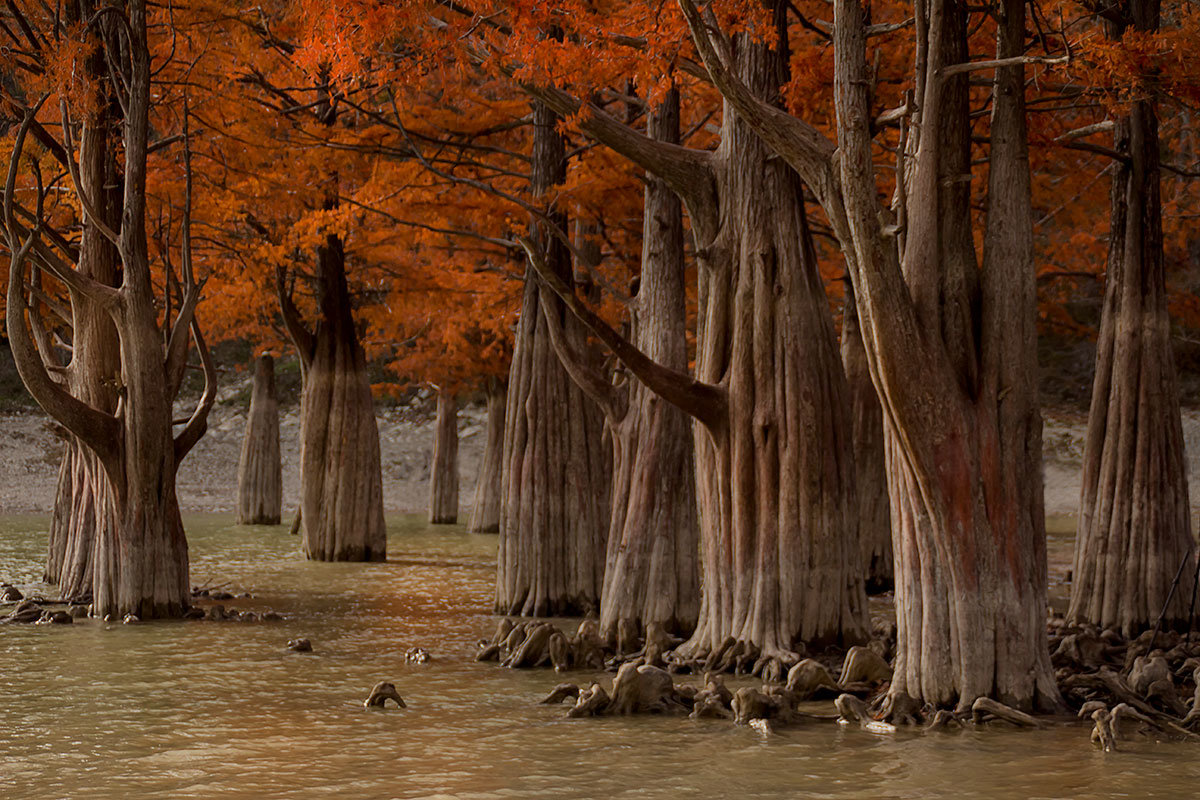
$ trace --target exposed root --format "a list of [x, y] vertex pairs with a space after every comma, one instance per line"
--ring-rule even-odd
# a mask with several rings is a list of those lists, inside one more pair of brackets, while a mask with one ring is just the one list
[[387, 700], [392, 700], [400, 708], [406, 708], [406, 704], [392, 683], [388, 682], [379, 682], [373, 688], [370, 694], [363, 704], [365, 708], [385, 708]]
[[980, 697], [975, 700], [971, 708], [973, 721], [977, 724], [983, 723], [995, 718], [1020, 727], [1039, 728], [1043, 727], [1042, 723], [1027, 713], [986, 697]]

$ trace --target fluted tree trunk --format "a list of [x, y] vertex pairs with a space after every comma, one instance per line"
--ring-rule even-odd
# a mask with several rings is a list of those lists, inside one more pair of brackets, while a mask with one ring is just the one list
[[[977, 697], [993, 697], [1024, 709], [1056, 709], [1061, 703], [1050, 665], [1045, 631], [1046, 559], [1040, 463], [1041, 427], [1036, 384], [1036, 297], [1032, 250], [1032, 221], [1024, 98], [1025, 7], [1021, 0], [1003, 0], [995, 58], [967, 67], [966, 7], [958, 0], [926, 0], [917, 9], [914, 124], [905, 147], [896, 209], [880, 208], [873, 156], [872, 76], [866, 60], [866, 14], [861, 0], [834, 1], [836, 145], [810, 124], [760, 100], [718, 54], [709, 26], [691, 0], [680, 0], [705, 66], [724, 97], [811, 186], [843, 248], [855, 290], [869, 368], [884, 410], [895, 563], [898, 647], [890, 695], [968, 709]], [[982, 266], [977, 266], [970, 217], [970, 113], [966, 75], [972, 69], [994, 70], [987, 211]]]
[[[745, 653], [794, 663], [796, 642], [852, 644], [866, 638], [866, 602], [854, 503], [854, 470], [845, 384], [831, 318], [804, 211], [803, 190], [794, 172], [771, 154], [733, 105], [725, 104], [720, 145], [713, 154], [670, 145], [642, 136], [591, 106], [580, 123], [583, 130], [662, 178], [687, 204], [699, 262], [699, 307], [695, 377], [662, 366], [610, 328], [552, 275], [543, 276], [646, 386], [695, 417], [695, 460], [702, 547], [702, 600], [696, 629], [682, 654], [701, 657], [734, 638]], [[732, 37], [732, 68], [760, 102], [776, 103], [785, 72], [786, 35], [775, 50], [751, 34]], [[579, 101], [555, 89], [527, 85], [526, 90], [553, 103], [562, 114], [579, 111]], [[773, 6], [782, 35], [786, 5]]]
[[871, 376], [857, 316], [857, 308], [852, 285], [847, 281], [841, 344], [841, 354], [850, 396], [860, 541], [862, 546], [862, 564], [865, 570], [867, 593], [872, 594], [886, 592], [894, 588], [892, 536], [886, 465], [883, 413]]
[[238, 524], [279, 525], [282, 513], [282, 471], [280, 447], [278, 403], [273, 356], [263, 354], [256, 359], [251, 398], [238, 466]]
[[382, 561], [386, 559], [386, 535], [383, 509], [380, 443], [365, 356], [354, 321], [347, 281], [343, 246], [339, 235], [329, 233], [317, 252], [314, 288], [317, 296], [318, 318], [312, 331], [306, 327], [287, 290], [282, 270], [278, 274], [277, 285], [285, 323], [303, 364], [300, 429], [301, 489], [300, 519], [303, 551], [308, 559], [324, 561]]
[[[1111, 227], [1105, 291], [1087, 435], [1069, 617], [1133, 635], [1153, 625], [1164, 610], [1166, 626], [1188, 624], [1196, 553], [1192, 532], [1178, 389], [1172, 357], [1162, 239], [1158, 123], [1153, 99], [1135, 101], [1117, 122], [1113, 149], [1126, 158], [1114, 165], [1111, 195]], [[1159, 3], [1155, 0], [1129, 0], [1118, 7], [1127, 23], [1105, 22], [1107, 36], [1117, 40], [1129, 29], [1148, 33], [1158, 29]]]
[[[113, 525], [115, 512], [108, 477], [97, 455], [78, 437], [68, 434], [59, 468], [59, 478], [49, 534], [49, 549], [44, 579], [58, 586], [60, 596], [71, 601], [90, 601], [92, 595], [93, 557], [99, 527]], [[119, 397], [117, 387], [120, 365], [117, 331], [109, 315], [86, 295], [75, 293], [72, 297], [71, 359], [65, 365], [59, 364], [53, 347], [44, 340], [39, 350], [48, 363], [60, 368], [68, 392], [96, 409], [112, 415], [116, 410]], [[120, 176], [113, 151], [109, 146], [115, 135], [113, 109], [105, 108], [84, 126], [81, 135], [80, 170], [81, 184], [97, 202], [96, 211], [110, 228], [119, 228], [121, 201], [119, 190]], [[120, 261], [118, 250], [93, 226], [83, 227], [77, 267], [81, 274], [107, 286], [116, 286]]]
[[507, 393], [507, 383], [491, 377], [487, 383], [487, 405], [486, 438], [477, 479], [471, 517], [468, 530], [474, 533], [499, 533], [499, 528], [502, 482], [501, 484]]
[[[124, 87], [119, 144], [114, 125], [105, 150], [123, 152], [119, 224], [114, 230], [91, 202], [98, 194], [85, 190], [83, 227], [94, 228], [115, 246], [120, 262], [119, 283], [113, 287], [76, 268], [66, 238], [48, 234], [48, 221], [41, 218], [42, 197], [34, 208], [23, 208], [20, 219], [35, 219], [37, 224], [28, 228], [12, 213], [5, 214], [4, 225], [10, 256], [6, 322], [14, 359], [24, 384], [43, 409], [87, 447], [102, 467], [108, 483], [91, 480], [104, 521], [96, 525], [91, 561], [92, 610], [99, 616], [134, 614], [142, 618], [178, 616], [189, 601], [187, 546], [175, 493], [176, 467], [203, 434], [215, 392], [215, 372], [194, 317], [200, 289], [192, 269], [190, 241], [191, 172], [185, 113], [184, 164], [186, 177], [181, 267], [166, 298], [156, 297], [150, 269], [145, 224], [146, 172], [151, 76], [145, 2], [134, 0], [124, 5], [107, 6], [104, 17], [84, 16], [94, 11], [73, 6], [68, 13], [93, 22], [99, 35], [97, 55], [86, 63], [98, 81], [117, 69]], [[104, 376], [120, 388], [118, 408], [111, 412], [72, 392], [73, 387], [51, 378], [52, 358], [40, 344], [46, 339], [33, 270], [43, 270], [66, 287], [72, 299], [69, 323], [73, 331], [104, 330], [98, 318], [107, 316], [117, 332], [117, 374]], [[77, 175], [75, 165], [93, 163], [87, 152], [77, 159], [71, 114], [77, 110], [66, 99], [60, 142], [36, 121], [37, 107], [27, 109], [15, 138], [5, 190], [11, 208], [20, 204], [15, 187], [30, 131]], [[173, 435], [172, 403], [179, 390], [193, 341], [198, 349], [205, 376], [205, 392], [181, 431]], [[84, 151], [96, 141], [84, 139]]]
[[[690, 420], [685, 413], [665, 401], [631, 375], [614, 385], [565, 339], [548, 305], [546, 319], [556, 353], [573, 379], [605, 412], [613, 450], [612, 502], [600, 613], [601, 634], [612, 641], [644, 630], [654, 623], [667, 630], [688, 634], [694, 629], [699, 611], [699, 544]], [[650, 174], [646, 183], [641, 274], [631, 308], [633, 344], [668, 369], [684, 372], [688, 369], [684, 267], [684, 236], [681, 203], [662, 180]], [[679, 96], [675, 90], [650, 116], [650, 135], [658, 141], [679, 142]]]
[[440, 390], [438, 395], [433, 452], [430, 477], [429, 517], [432, 524], [453, 524], [457, 522], [459, 494], [458, 453], [458, 430], [457, 425], [458, 409], [457, 398], [452, 392]]
[[[541, 616], [591, 613], [599, 608], [609, 507], [609, 464], [602, 438], [601, 412], [567, 376], [551, 347], [546, 321], [539, 309], [543, 290], [528, 272], [509, 379], [503, 461], [503, 500], [500, 513], [500, 534], [495, 608], [499, 613]], [[556, 129], [558, 118], [546, 105], [535, 101], [532, 161], [532, 186], [535, 196], [545, 199], [552, 188], [565, 180], [566, 166], [563, 139]], [[566, 247], [549, 233], [541, 219], [534, 216], [530, 234], [545, 257], [548, 269], [569, 285], [572, 280], [571, 262]], [[582, 339], [578, 323], [562, 320], [562, 305], [551, 296], [549, 313], [559, 316], [569, 338]], [[565, 213], [551, 206], [548, 217], [563, 231], [568, 230]]]

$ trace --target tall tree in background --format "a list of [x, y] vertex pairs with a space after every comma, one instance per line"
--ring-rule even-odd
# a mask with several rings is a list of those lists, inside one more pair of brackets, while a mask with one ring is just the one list
[[[667, 403], [632, 376], [614, 383], [567, 340], [552, 306], [544, 298], [543, 311], [555, 352], [572, 378], [605, 412], [613, 449], [612, 501], [600, 611], [601, 636], [618, 643], [619, 650], [636, 649], [630, 640], [652, 623], [670, 631], [692, 632], [699, 612], [698, 528], [690, 422], [683, 412]], [[650, 173], [644, 194], [642, 270], [631, 305], [633, 344], [665, 368], [681, 372], [688, 371], [683, 221], [680, 202], [662, 180]], [[677, 144], [680, 136], [678, 91], [672, 90], [650, 116], [649, 133], [655, 140]], [[541, 259], [534, 250], [529, 257]]]
[[[1117, 155], [1112, 178], [1109, 247], [1104, 299], [1085, 452], [1069, 617], [1116, 629], [1130, 637], [1155, 624], [1161, 613], [1168, 626], [1189, 620], [1196, 549], [1192, 533], [1178, 389], [1171, 348], [1163, 242], [1159, 125], [1155, 88], [1150, 88], [1119, 114], [1114, 127], [1112, 151]], [[1102, 24], [1109, 41], [1120, 41], [1126, 32], [1142, 35], [1159, 31], [1159, 0], [1129, 0], [1106, 8]]]
[[433, 452], [431, 463], [429, 513], [430, 522], [436, 524], [453, 524], [457, 522], [459, 497], [458, 452], [458, 401], [452, 390], [442, 389], [438, 393]]
[[239, 524], [278, 525], [282, 515], [282, 467], [280, 449], [278, 398], [276, 388], [274, 358], [265, 353], [255, 359], [251, 398], [238, 466], [237, 520]]

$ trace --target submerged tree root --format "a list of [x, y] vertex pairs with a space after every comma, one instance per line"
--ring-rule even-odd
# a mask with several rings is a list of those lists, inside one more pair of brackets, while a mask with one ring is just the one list
[[[611, 686], [560, 683], [542, 702], [551, 704], [573, 699], [571, 717], [645, 713], [675, 713], [734, 720], [736, 724], [752, 724], [763, 733], [806, 719], [836, 720], [875, 733], [891, 733], [902, 727], [919, 727], [929, 731], [998, 724], [1033, 730], [1057, 723], [1092, 724], [1092, 740], [1107, 752], [1138, 737], [1200, 740], [1200, 635], [1186, 636], [1171, 631], [1147, 632], [1129, 641], [1116, 632], [1085, 625], [1070, 625], [1057, 615], [1049, 621], [1049, 647], [1060, 691], [1078, 717], [1036, 716], [992, 698], [979, 698], [955, 708], [936, 708], [890, 688], [894, 627], [880, 628], [870, 646], [850, 648], [836, 673], [828, 660], [759, 652], [753, 645], [730, 638], [707, 652], [682, 652], [678, 642], [654, 625], [641, 640], [630, 626], [618, 630], [615, 643], [603, 640], [594, 621], [586, 620], [571, 635], [544, 621], [501, 621], [492, 639], [479, 642], [478, 660], [495, 660], [510, 668], [553, 666], [557, 671], [610, 669], [618, 673]], [[751, 674], [763, 678], [761, 687], [726, 688], [722, 674]], [[797, 704], [822, 700], [833, 701], [833, 714], [815, 714]], [[703, 675], [701, 683], [674, 683], [674, 675]]]

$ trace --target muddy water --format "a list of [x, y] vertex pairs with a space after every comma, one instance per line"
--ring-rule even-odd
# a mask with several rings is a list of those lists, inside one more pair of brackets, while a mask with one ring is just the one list
[[[375, 566], [306, 563], [285, 528], [236, 528], [226, 516], [189, 517], [193, 583], [223, 584], [254, 597], [225, 602], [240, 609], [282, 611], [288, 620], [275, 624], [222, 622], [0, 627], [0, 797], [5, 798], [555, 798], [909, 798], [1194, 797], [1200, 790], [1200, 746], [1144, 743], [1108, 756], [1092, 750], [1084, 727], [1033, 733], [999, 731], [881, 736], [824, 723], [787, 730], [769, 739], [723, 721], [670, 718], [567, 720], [563, 709], [538, 706], [534, 701], [559, 679], [550, 672], [513, 672], [471, 661], [471, 641], [493, 628], [488, 614], [496, 539], [451, 528], [432, 530], [413, 518], [390, 519], [389, 562]], [[0, 577], [52, 596], [36, 583], [45, 536], [44, 518], [0, 516]], [[376, 680], [393, 680], [408, 702], [407, 711], [365, 711], [360, 703]], [[406, 665], [401, 654], [415, 644], [427, 648], [435, 658], [427, 665]], [[316, 652], [296, 655], [283, 649], [287, 638], [310, 637]]]

